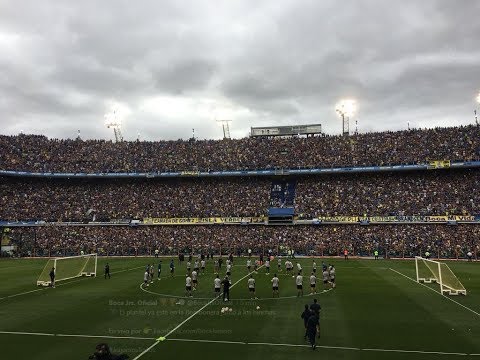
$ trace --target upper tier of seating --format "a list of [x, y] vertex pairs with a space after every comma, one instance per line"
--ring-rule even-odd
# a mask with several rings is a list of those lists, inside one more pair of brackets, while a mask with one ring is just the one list
[[323, 136], [304, 138], [247, 138], [235, 140], [217, 140], [134, 142], [114, 142], [102, 140], [60, 140], [34, 135], [0, 136], [0, 170], [8, 170], [39, 172], [74, 172], [78, 173], [121, 172], [194, 171], [313, 167], [317, 168], [332, 167], [424, 163], [429, 160], [440, 160], [447, 159], [453, 161], [476, 160], [480, 159], [480, 130], [478, 126], [470, 126], [428, 129], [418, 129], [394, 132], [373, 132], [346, 137], [340, 136]]

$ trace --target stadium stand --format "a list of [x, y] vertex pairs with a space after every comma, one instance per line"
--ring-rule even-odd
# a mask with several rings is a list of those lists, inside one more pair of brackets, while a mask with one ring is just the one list
[[480, 133], [477, 126], [472, 126], [426, 129], [414, 129], [406, 131], [365, 133], [347, 137], [339, 136], [327, 136], [283, 138], [268, 139], [264, 138], [247, 138], [236, 140], [165, 141], [145, 142], [115, 142], [100, 140], [71, 140], [49, 139], [43, 136], [32, 135], [0, 136], [0, 169], [37, 172], [104, 172], [108, 173], [125, 172], [193, 171], [315, 167], [364, 166], [392, 164], [407, 164], [422, 163], [429, 160], [448, 159], [452, 161], [478, 160], [480, 156], [479, 148], [480, 140]]
[[[439, 169], [432, 171], [392, 172], [304, 176], [244, 177], [109, 179], [59, 179], [48, 177], [0, 176], [0, 225], [4, 236], [15, 245], [17, 256], [61, 256], [92, 252], [104, 255], [150, 255], [157, 247], [165, 256], [183, 252], [244, 253], [248, 247], [260, 253], [270, 249], [279, 254], [291, 248], [304, 255], [339, 255], [346, 247], [355, 255], [371, 255], [372, 249], [381, 249], [386, 256], [411, 257], [427, 251], [442, 257], [461, 258], [470, 250], [478, 257], [480, 249], [480, 214], [477, 195], [480, 185], [478, 169]], [[208, 141], [110, 142], [106, 141], [60, 140], [32, 135], [0, 136], [0, 170], [43, 172], [137, 172], [261, 169], [426, 163], [433, 160], [463, 161], [479, 159], [479, 127], [462, 127], [361, 134], [349, 137], [325, 136], [302, 138], [251, 139]], [[293, 226], [267, 226], [267, 215], [291, 209]], [[217, 225], [223, 217], [235, 218], [230, 225]], [[156, 218], [167, 219], [184, 218], [180, 220], [154, 222]], [[374, 217], [389, 217], [379, 222], [388, 224], [379, 225]], [[393, 226], [397, 218], [405, 218]]]
[[368, 226], [350, 225], [328, 225], [316, 226], [308, 225], [284, 226], [242, 225], [172, 226], [146, 226], [134, 228], [127, 226], [49, 226], [12, 228], [10, 236], [22, 255], [49, 256], [63, 256], [79, 254], [82, 250], [86, 253], [97, 252], [101, 255], [153, 255], [155, 249], [159, 249], [162, 255], [176, 255], [180, 252], [227, 254], [231, 252], [246, 254], [248, 247], [255, 253], [267, 253], [269, 248], [276, 254], [286, 254], [287, 249], [293, 249], [297, 254], [310, 255], [341, 255], [346, 247], [352, 255], [372, 255], [375, 249], [379, 249], [382, 256], [386, 254], [390, 257], [412, 257], [422, 254], [428, 249], [435, 256], [446, 258], [465, 258], [466, 252], [471, 251], [480, 257], [480, 227], [473, 225], [462, 225], [452, 226], [436, 224], [406, 224], [404, 225], [372, 225]]

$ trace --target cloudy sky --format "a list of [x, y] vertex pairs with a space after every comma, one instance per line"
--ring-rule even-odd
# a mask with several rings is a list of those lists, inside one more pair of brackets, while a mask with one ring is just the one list
[[426, 0], [352, 0], [192, 1], [64, 0], [0, 0], [0, 134], [34, 133], [55, 137], [74, 138], [80, 129], [82, 138], [113, 138], [113, 132], [105, 127], [105, 116], [115, 111], [115, 117], [122, 121], [125, 138], [147, 140], [189, 138], [194, 127], [196, 138], [222, 138], [222, 130], [214, 119], [231, 119], [231, 137], [247, 137], [250, 126], [268, 126], [313, 123], [321, 123], [327, 133], [340, 133], [341, 125], [335, 110], [335, 103], [341, 98], [355, 98], [358, 103], [358, 113], [352, 121], [358, 120], [359, 131], [405, 129], [409, 120], [411, 128], [466, 124], [474, 122], [475, 97], [480, 90], [480, 1]]

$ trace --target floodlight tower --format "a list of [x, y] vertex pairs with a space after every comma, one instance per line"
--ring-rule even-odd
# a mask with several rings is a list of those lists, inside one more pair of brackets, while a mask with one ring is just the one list
[[215, 120], [218, 122], [222, 124], [223, 131], [224, 137], [224, 139], [229, 139], [231, 138], [230, 133], [229, 126], [229, 122], [232, 122], [232, 120]]
[[105, 124], [108, 128], [112, 128], [114, 132], [116, 142], [122, 142], [123, 140], [123, 136], [121, 130], [121, 122], [116, 116], [116, 111], [113, 111], [113, 113], [106, 114], [105, 117]]
[[337, 103], [336, 107], [336, 111], [340, 116], [342, 120], [342, 135], [344, 136], [348, 136], [349, 134], [349, 121], [350, 117], [354, 115], [355, 112], [357, 107], [356, 102], [355, 100], [348, 99], [344, 99]]

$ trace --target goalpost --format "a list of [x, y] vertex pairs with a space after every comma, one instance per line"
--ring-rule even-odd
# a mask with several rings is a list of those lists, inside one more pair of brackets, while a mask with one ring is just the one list
[[465, 288], [446, 263], [430, 260], [417, 256], [415, 257], [416, 275], [417, 282], [430, 283], [434, 282], [439, 284], [441, 294], [447, 293], [449, 295], [460, 295], [458, 294], [466, 295], [467, 293]]
[[57, 282], [83, 276], [96, 276], [97, 264], [97, 254], [88, 254], [86, 255], [55, 258], [49, 259], [37, 281], [37, 286], [51, 286], [50, 273], [51, 269], [55, 268], [55, 282]]

